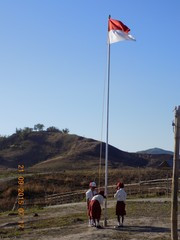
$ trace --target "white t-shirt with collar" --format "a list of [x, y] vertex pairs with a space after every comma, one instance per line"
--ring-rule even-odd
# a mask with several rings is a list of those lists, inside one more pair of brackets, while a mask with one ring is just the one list
[[92, 191], [90, 188], [86, 193], [86, 200], [90, 200], [88, 201], [92, 200], [93, 197], [97, 194], [96, 190]]
[[92, 200], [96, 200], [102, 205], [103, 205], [104, 197], [102, 195], [98, 194], [99, 195], [95, 195], [92, 199]]
[[124, 189], [122, 188], [121, 188], [118, 190], [117, 191], [114, 195], [114, 198], [118, 199], [116, 200], [119, 201], [124, 201], [125, 203], [127, 195]]

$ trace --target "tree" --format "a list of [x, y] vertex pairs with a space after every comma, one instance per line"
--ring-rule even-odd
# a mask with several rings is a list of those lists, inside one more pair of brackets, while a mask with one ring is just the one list
[[62, 133], [67, 134], [69, 133], [69, 129], [67, 128], [63, 129], [62, 128]]
[[19, 139], [24, 140], [28, 135], [30, 133], [33, 131], [33, 128], [26, 127], [23, 129], [19, 128], [21, 129], [16, 128], [16, 134], [21, 138]]
[[23, 130], [21, 128], [17, 129], [19, 128], [16, 128], [16, 134], [18, 134], [22, 133]]
[[39, 124], [34, 125], [34, 130], [37, 131], [43, 131], [44, 127], [44, 125], [39, 123]]
[[23, 133], [26, 134], [31, 133], [33, 130], [33, 128], [26, 127], [23, 129]]
[[59, 129], [53, 126], [49, 127], [46, 129], [46, 131], [51, 132], [61, 132]]

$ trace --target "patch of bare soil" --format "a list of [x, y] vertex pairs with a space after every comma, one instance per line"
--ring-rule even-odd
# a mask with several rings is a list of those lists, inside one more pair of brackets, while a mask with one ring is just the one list
[[63, 229], [59, 232], [59, 236], [57, 235], [54, 236], [50, 235], [42, 236], [37, 240], [49, 240], [47, 239], [56, 240], [85, 240], [83, 239], [91, 240], [100, 239], [107, 240], [111, 239], [130, 240], [128, 239], [135, 240], [145, 239], [158, 240], [163, 240], [170, 239], [170, 222], [156, 221], [147, 217], [139, 219], [129, 219], [127, 218], [124, 226], [120, 228], [113, 228], [116, 224], [116, 220], [109, 220], [107, 227], [102, 229], [97, 229], [93, 227], [88, 227], [87, 224], [79, 224], [75, 226], [70, 226]]
[[[132, 215], [125, 218], [124, 226], [120, 228], [113, 228], [117, 224], [115, 215], [110, 219], [108, 221], [108, 226], [99, 230], [94, 227], [88, 227], [88, 220], [83, 220], [80, 214], [84, 214], [86, 211], [86, 203], [74, 203], [72, 204], [65, 204], [63, 205], [46, 207], [43, 211], [38, 213], [38, 217], [34, 217], [32, 213], [27, 214], [24, 219], [25, 223], [25, 228], [23, 232], [17, 235], [17, 228], [18, 216], [1, 216], [0, 221], [0, 239], [7, 240], [21, 239], [26, 240], [73, 240], [97, 240], [101, 239], [106, 240], [112, 239], [127, 240], [170, 240], [170, 229], [171, 225], [169, 216], [160, 216], [153, 215], [149, 216], [141, 214], [136, 217]], [[73, 220], [69, 224], [65, 218], [68, 216], [73, 216]], [[113, 201], [109, 201], [108, 207], [115, 207], [115, 202]], [[162, 200], [154, 199], [153, 200], [152, 204]], [[62, 219], [65, 219], [66, 223], [61, 224]], [[5, 232], [11, 230], [11, 234], [5, 234]], [[42, 221], [46, 221], [44, 225], [39, 225], [44, 222]], [[103, 219], [100, 224], [103, 226]], [[179, 224], [180, 222], [180, 214], [179, 216]], [[151, 201], [149, 198], [148, 201]], [[179, 226], [180, 229], [180, 223]]]

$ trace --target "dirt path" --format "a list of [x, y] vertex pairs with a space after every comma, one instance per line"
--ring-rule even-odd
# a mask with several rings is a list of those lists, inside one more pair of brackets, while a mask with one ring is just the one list
[[[113, 228], [117, 224], [114, 212], [108, 222], [108, 227], [103, 229], [99, 229], [88, 227], [86, 216], [83, 220], [84, 213], [86, 212], [86, 203], [82, 202], [78, 203], [50, 206], [43, 209], [43, 211], [38, 212], [38, 217], [33, 216], [34, 212], [26, 214], [25, 219], [25, 230], [19, 236], [12, 232], [17, 228], [18, 216], [1, 216], [0, 221], [0, 239], [7, 240], [19, 239], [28, 240], [85, 240], [97, 240], [101, 239], [106, 240], [112, 239], [129, 240], [170, 240], [170, 220], [169, 213], [164, 215], [164, 211], [169, 210], [169, 199], [163, 198], [151, 198], [149, 199], [132, 199], [127, 201], [127, 207], [129, 204], [129, 213], [125, 219], [125, 226], [119, 229]], [[145, 211], [145, 208], [151, 205], [151, 210], [161, 208], [162, 215], [150, 214], [149, 217]], [[66, 222], [63, 226], [61, 221], [65, 219], [67, 222], [67, 216], [72, 216], [73, 220], [70, 224]], [[115, 204], [114, 200], [108, 202], [108, 208], [114, 208]], [[142, 204], [146, 204], [142, 213], [140, 208]], [[5, 232], [11, 230], [11, 236], [6, 235]], [[132, 211], [139, 212], [138, 216], [134, 215]], [[179, 229], [180, 227], [180, 214], [179, 216]], [[156, 204], [156, 208], [152, 207]], [[103, 221], [101, 221], [101, 225], [103, 225]], [[165, 206], [166, 204], [166, 208], [162, 208]]]
[[[85, 240], [83, 239], [90, 240], [101, 239], [105, 240], [114, 239], [123, 239], [121, 240], [129, 239], [133, 240], [146, 239], [161, 239], [165, 240], [166, 239], [170, 239], [170, 219], [163, 219], [159, 217], [155, 219], [151, 217], [144, 217], [133, 218], [126, 218], [124, 227], [119, 229], [113, 227], [117, 224], [116, 219], [110, 219], [108, 222], [108, 227], [101, 229], [92, 228], [87, 226], [87, 224], [79, 224], [75, 226], [71, 226], [61, 229], [61, 236], [51, 236], [51, 240]], [[126, 202], [149, 202], [158, 203], [168, 202], [171, 200], [168, 198], [149, 198], [145, 199], [131, 199]], [[63, 209], [69, 206], [68, 213], [76, 209], [80, 211], [85, 210], [85, 203], [79, 203], [77, 204], [75, 203], [70, 205], [68, 204], [58, 206]], [[115, 200], [108, 201], [108, 208], [115, 206]], [[48, 240], [50, 236], [42, 236], [37, 240]], [[100, 224], [103, 224], [102, 220]], [[52, 206], [51, 208], [56, 208]]]
[[124, 227], [119, 229], [115, 229], [114, 226], [117, 222], [114, 220], [110, 220], [108, 223], [108, 227], [107, 227], [103, 229], [98, 229], [89, 227], [85, 224], [79, 224], [78, 226], [74, 227], [70, 227], [66, 229], [62, 229], [61, 234], [61, 236], [56, 236], [52, 237], [48, 236], [43, 236], [37, 239], [40, 240], [50, 240], [48, 239], [55, 240], [82, 240], [86, 239], [89, 240], [101, 239], [105, 240], [114, 239], [123, 239], [121, 240], [129, 239], [133, 240], [148, 239], [156, 239], [161, 240], [170, 239], [170, 222], [164, 222], [160, 221], [156, 222], [155, 223], [153, 219], [146, 217], [139, 219], [133, 219], [131, 218], [126, 220], [126, 223]]

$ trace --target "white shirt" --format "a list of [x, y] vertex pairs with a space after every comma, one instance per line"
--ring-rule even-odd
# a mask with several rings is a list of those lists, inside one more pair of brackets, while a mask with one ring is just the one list
[[96, 190], [92, 191], [90, 188], [86, 193], [86, 200], [89, 200], [90, 201], [93, 197], [94, 196], [97, 194]]
[[102, 195], [98, 194], [99, 195], [95, 195], [92, 199], [92, 200], [96, 200], [102, 205], [103, 205], [104, 197]]
[[123, 188], [121, 188], [118, 190], [117, 191], [114, 195], [114, 198], [118, 199], [116, 200], [119, 201], [124, 201], [125, 203], [127, 195]]

